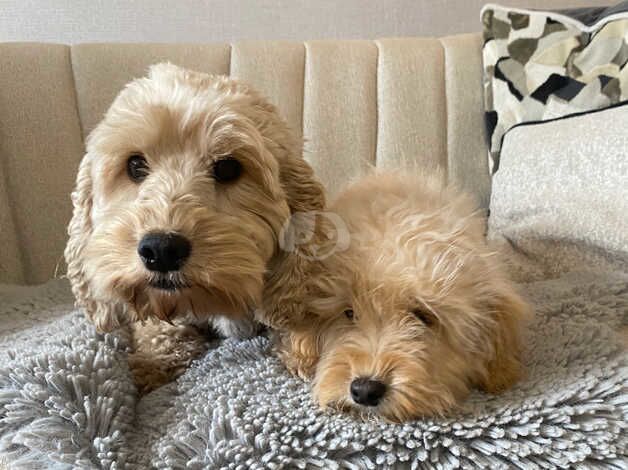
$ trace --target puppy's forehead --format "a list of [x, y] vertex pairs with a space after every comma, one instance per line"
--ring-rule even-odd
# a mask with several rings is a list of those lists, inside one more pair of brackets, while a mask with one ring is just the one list
[[[92, 143], [97, 149], [102, 143], [108, 152], [123, 153], [133, 150], [149, 151], [151, 147], [182, 147], [197, 146], [204, 150], [211, 144], [238, 145], [238, 136], [245, 139], [255, 133], [255, 118], [249, 115], [260, 109], [256, 104], [256, 95], [247, 88], [225, 77], [213, 76], [186, 71], [178, 73], [156, 73], [133, 81], [120, 93], [106, 114], [103, 121], [90, 137], [88, 144]], [[218, 143], [209, 136], [220, 134], [224, 137]], [[230, 133], [234, 138], [228, 138]]]
[[200, 118], [210, 118], [221, 114], [242, 112], [250, 100], [246, 93], [239, 89], [227, 79], [218, 77], [205, 76], [194, 80], [189, 79], [173, 78], [166, 80], [153, 78], [149, 76], [131, 82], [120, 94], [112, 106], [113, 113], [146, 113], [152, 110], [168, 110], [172, 116], [178, 118], [181, 124], [194, 125], [196, 120]]
[[184, 74], [156, 74], [152, 73], [148, 76], [134, 80], [125, 87], [114, 104], [123, 104], [140, 106], [153, 105], [167, 106], [173, 109], [178, 109], [192, 105], [208, 105], [223, 98], [235, 94], [237, 86], [232, 81], [225, 77], [214, 76], [186, 71]]
[[372, 313], [385, 316], [393, 312], [409, 310], [420, 301], [430, 303], [440, 298], [443, 288], [440, 280], [432, 277], [432, 267], [426, 268], [422, 266], [400, 265], [392, 262], [386, 263], [374, 263], [371, 259], [370, 263], [360, 263], [361, 267], [353, 272], [346, 288], [346, 294], [356, 309], [364, 309]]

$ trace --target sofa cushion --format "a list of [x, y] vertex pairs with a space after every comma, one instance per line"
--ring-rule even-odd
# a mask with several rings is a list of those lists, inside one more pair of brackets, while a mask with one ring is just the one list
[[0, 242], [0, 282], [37, 283], [51, 278], [62, 255], [71, 208], [69, 196], [83, 152], [83, 140], [99, 121], [122, 86], [135, 77], [143, 76], [151, 63], [167, 61], [200, 71], [229, 75], [252, 84], [271, 100], [305, 142], [305, 155], [331, 194], [372, 166], [393, 168], [409, 164], [443, 169], [451, 181], [476, 196], [484, 208], [488, 205], [490, 179], [486, 164], [486, 149], [483, 137], [481, 34], [469, 34], [443, 38], [408, 38], [349, 41], [270, 42], [253, 41], [231, 44], [79, 44], [71, 46], [32, 44], [1, 44], [0, 67]]
[[25, 283], [39, 283], [51, 279], [61, 259], [66, 238], [66, 226], [71, 214], [70, 192], [73, 188], [77, 167], [83, 153], [79, 119], [77, 112], [69, 47], [60, 45], [7, 43], [0, 45], [0, 168], [0, 278], [0, 282]]
[[519, 273], [525, 277], [553, 277], [567, 271], [578, 269], [618, 268], [628, 272], [628, 147], [628, 103], [617, 107], [542, 123], [517, 126], [506, 135], [502, 148], [500, 169], [493, 177], [489, 224], [489, 237], [513, 249], [513, 253], [524, 269]]

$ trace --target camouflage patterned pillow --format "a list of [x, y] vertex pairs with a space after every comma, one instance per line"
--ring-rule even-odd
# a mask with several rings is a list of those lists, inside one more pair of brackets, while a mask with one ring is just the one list
[[546, 121], [593, 110], [602, 109], [628, 100], [628, 70], [625, 66], [628, 58], [628, 0], [608, 8], [595, 8], [547, 12], [488, 5], [482, 9], [485, 43], [483, 49], [485, 111], [491, 171], [496, 172], [499, 166], [499, 154], [504, 136], [513, 127], [523, 123]]

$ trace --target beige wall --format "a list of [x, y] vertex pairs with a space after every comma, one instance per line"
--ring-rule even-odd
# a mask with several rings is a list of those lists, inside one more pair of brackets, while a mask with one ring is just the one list
[[[226, 42], [250, 39], [281, 39], [304, 40], [324, 38], [359, 38], [368, 39], [397, 36], [441, 36], [479, 30], [479, 11], [485, 0], [0, 0], [0, 41], [35, 41], [69, 43], [90, 42]], [[608, 0], [503, 0], [498, 3], [536, 8], [560, 8], [593, 5], [603, 6], [613, 2]]]

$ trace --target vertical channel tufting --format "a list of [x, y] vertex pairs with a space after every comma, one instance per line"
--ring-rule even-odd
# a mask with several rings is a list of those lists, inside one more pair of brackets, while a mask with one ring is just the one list
[[[0, 150], [0, 246], [2, 246], [0, 253], [0, 283], [8, 283], [17, 284], [25, 282], [25, 276], [18, 235], [14, 220], [16, 215], [13, 210], [5, 172], [3, 167], [6, 156]], [[0, 139], [3, 135], [2, 126], [0, 123]]]
[[440, 39], [445, 52], [445, 78], [447, 101], [447, 137], [449, 178], [462, 188], [474, 194], [483, 207], [488, 207], [490, 195], [490, 182], [486, 142], [484, 129], [483, 108], [482, 66], [481, 57], [482, 39], [480, 34], [468, 34]]
[[352, 177], [360, 174], [375, 163], [377, 124], [377, 47], [373, 41], [315, 41], [306, 43], [306, 57], [303, 119], [306, 156], [331, 194], [335, 193]]
[[302, 42], [258, 42], [245, 42], [234, 44], [232, 51], [231, 75], [235, 78], [248, 82], [268, 98], [271, 102], [277, 106], [281, 114], [296, 132], [301, 136], [303, 123], [303, 91], [305, 56], [305, 48]]
[[[0, 192], [7, 195], [6, 203], [8, 210], [1, 218], [0, 278], [4, 281], [33, 283], [44, 282], [53, 276], [57, 264], [61, 260], [66, 239], [66, 226], [71, 213], [70, 193], [79, 159], [82, 154], [82, 143], [73, 85], [69, 46], [57, 45], [8, 43], [0, 45], [0, 150], [4, 188], [0, 188]], [[5, 234], [5, 230], [14, 232]]]
[[481, 36], [476, 34], [437, 39], [388, 39], [377, 41], [315, 41], [306, 43], [282, 42], [243, 42], [231, 46], [227, 44], [89, 44], [73, 46], [30, 44], [0, 44], [0, 247], [0, 281], [33, 283], [48, 280], [61, 256], [65, 239], [65, 228], [71, 210], [69, 197], [77, 165], [83, 153], [82, 138], [95, 126], [119, 90], [133, 77], [143, 76], [150, 64], [166, 60], [195, 70], [232, 75], [252, 83], [275, 103], [289, 123], [306, 138], [305, 155], [332, 194], [374, 163], [383, 167], [397, 167], [409, 161], [422, 165], [447, 167], [450, 179], [478, 196], [483, 205], [489, 204], [490, 188], [484, 133], [481, 76]]
[[216, 74], [229, 75], [231, 46], [228, 44], [80, 44], [72, 47], [72, 58], [79, 110], [84, 137], [94, 128], [119, 91], [132, 79], [145, 75], [149, 66], [155, 63], [166, 61], [198, 71]]
[[227, 69], [226, 75], [230, 77], [232, 76], [233, 59], [234, 53], [234, 48], [233, 44], [229, 44], [228, 60]]
[[447, 151], [445, 90], [444, 81], [444, 59], [443, 48], [437, 39], [387, 39], [376, 41], [379, 49], [378, 72], [378, 130], [377, 163], [378, 167], [389, 168], [416, 164], [420, 167], [439, 168], [447, 168]]

